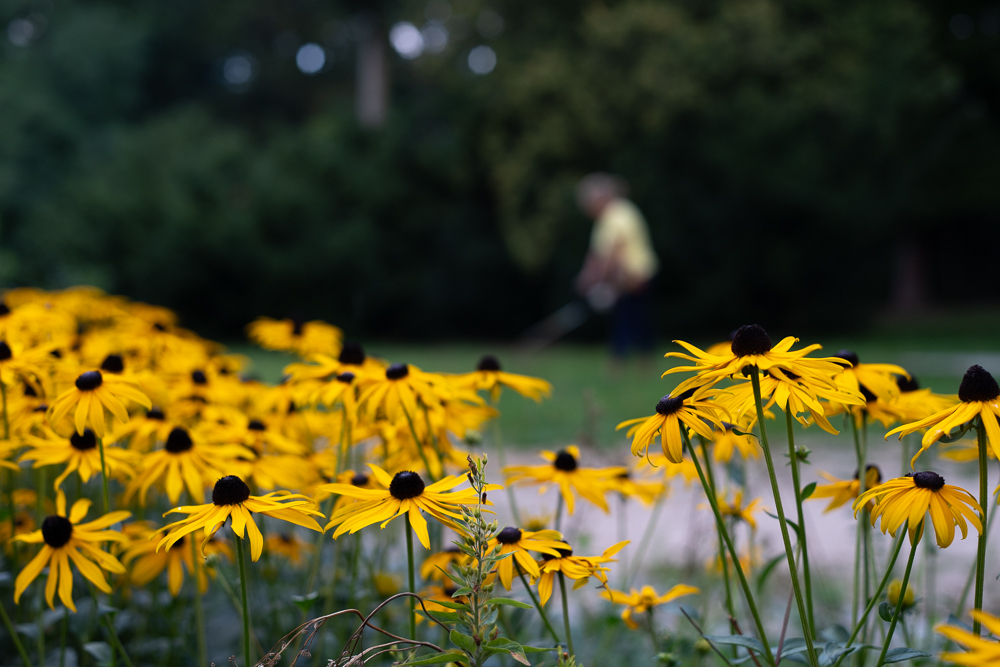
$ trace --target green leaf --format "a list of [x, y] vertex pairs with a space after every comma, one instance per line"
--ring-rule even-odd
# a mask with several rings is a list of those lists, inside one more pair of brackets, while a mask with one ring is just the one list
[[437, 621], [443, 624], [454, 623], [460, 622], [463, 618], [455, 612], [446, 612], [440, 611], [426, 612], [418, 608], [415, 612], [424, 616], [428, 616]]
[[886, 622], [891, 622], [895, 611], [895, 606], [886, 601], [884, 601], [879, 604], [878, 611], [879, 616]]
[[526, 603], [509, 598], [503, 597], [497, 597], [487, 600], [487, 604], [494, 604], [511, 606], [523, 609], [533, 609], [532, 605], [526, 604]]
[[302, 596], [297, 595], [292, 596], [292, 600], [301, 611], [308, 612], [314, 604], [318, 598], [318, 590]]
[[708, 642], [719, 644], [740, 646], [761, 654], [765, 653], [763, 645], [758, 639], [741, 635], [706, 635], [705, 638]]
[[434, 599], [434, 604], [443, 606], [447, 608], [452, 609], [463, 611], [470, 611], [468, 605], [462, 603], [440, 600]]
[[889, 664], [901, 662], [909, 660], [932, 657], [930, 653], [906, 647], [893, 648], [887, 652], [884, 664]]
[[812, 482], [802, 489], [801, 496], [802, 500], [804, 501], [810, 498], [813, 494], [816, 488], [817, 484], [816, 482]]
[[491, 650], [498, 651], [505, 651], [509, 653], [512, 658], [525, 665], [530, 665], [525, 655], [523, 648], [519, 643], [504, 637], [499, 637], [489, 642], [486, 646]]
[[473, 589], [468, 587], [462, 587], [453, 592], [452, 595], [453, 598], [463, 596], [467, 596], [473, 593]]
[[546, 648], [526, 646], [522, 645], [522, 650], [526, 653], [542, 653], [556, 651], [558, 650], [557, 647], [552, 647]]
[[968, 422], [953, 435], [946, 435], [939, 438], [939, 442], [947, 444], [955, 442], [962, 438], [971, 428], [974, 422]]
[[734, 427], [732, 430], [733, 433], [740, 436], [747, 436], [759, 439], [758, 436], [751, 432], [745, 432]]
[[[786, 516], [785, 521], [786, 524], [792, 527], [796, 534], [800, 540], [800, 530], [797, 524], [790, 520]], [[766, 510], [765, 509], [764, 513], [773, 518], [777, 520], [778, 516]]]
[[474, 656], [478, 649], [477, 645], [471, 636], [461, 633], [456, 630], [452, 630], [449, 636], [452, 642], [468, 654]]
[[461, 660], [466, 657], [463, 653], [455, 652], [447, 652], [445, 653], [427, 655], [413, 658], [402, 663], [397, 663], [402, 667], [414, 667], [428, 665], [442, 664]]
[[762, 592], [766, 581], [777, 565], [785, 560], [785, 555], [781, 554], [773, 558], [765, 565], [757, 579], [757, 588], [758, 594]]

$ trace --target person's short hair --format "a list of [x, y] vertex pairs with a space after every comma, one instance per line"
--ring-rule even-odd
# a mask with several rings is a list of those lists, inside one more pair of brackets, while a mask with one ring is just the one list
[[603, 172], [594, 172], [581, 179], [576, 188], [576, 198], [578, 205], [586, 211], [590, 202], [598, 198], [617, 198], [627, 196], [629, 189], [628, 183], [623, 177]]

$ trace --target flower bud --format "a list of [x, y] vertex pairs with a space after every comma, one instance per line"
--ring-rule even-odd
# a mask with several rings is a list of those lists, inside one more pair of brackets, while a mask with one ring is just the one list
[[[894, 607], [898, 604], [900, 594], [902, 587], [902, 583], [899, 579], [891, 581], [888, 586], [887, 595], [889, 603]], [[903, 610], [913, 606], [915, 602], [915, 593], [913, 587], [908, 584], [903, 599]]]

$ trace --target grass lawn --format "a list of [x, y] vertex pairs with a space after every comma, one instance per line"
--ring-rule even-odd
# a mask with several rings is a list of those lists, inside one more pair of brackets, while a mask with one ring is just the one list
[[[543, 377], [554, 385], [553, 398], [538, 404], [506, 391], [500, 405], [505, 442], [515, 447], [558, 447], [574, 443], [611, 447], [623, 442], [622, 433], [615, 433], [614, 426], [625, 419], [651, 414], [656, 401], [680, 381], [671, 376], [660, 380], [660, 374], [673, 361], [656, 357], [641, 363], [637, 359], [615, 373], [604, 347], [561, 343], [541, 352], [530, 354], [508, 347], [487, 344], [465, 343], [430, 345], [409, 345], [394, 343], [370, 343], [369, 352], [395, 362], [408, 362], [428, 371], [464, 372], [474, 368], [482, 354], [496, 354], [507, 371]], [[855, 350], [863, 362], [899, 363], [916, 375], [921, 384], [942, 393], [956, 393], [964, 369], [976, 362], [995, 373], [1000, 372], [1000, 337], [993, 333], [992, 319], [972, 314], [942, 322], [931, 320], [883, 326], [866, 337], [816, 339], [830, 355], [843, 348]], [[272, 382], [280, 379], [282, 367], [293, 359], [288, 355], [260, 350], [245, 344], [234, 344], [231, 350], [251, 357], [253, 374]], [[658, 346], [658, 350], [681, 349], [666, 341]], [[705, 346], [713, 341], [691, 341]]]

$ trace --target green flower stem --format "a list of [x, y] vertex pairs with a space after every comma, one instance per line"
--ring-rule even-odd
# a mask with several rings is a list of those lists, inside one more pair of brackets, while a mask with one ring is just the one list
[[197, 545], [192, 535], [187, 536], [191, 548], [193, 568], [195, 617], [199, 661], [199, 665], [209, 665], [208, 658], [204, 611], [200, 581], [201, 570], [203, 566]]
[[731, 557], [749, 609], [754, 621], [759, 638], [764, 647], [764, 657], [768, 664], [774, 667], [775, 663], [751, 589], [747, 580], [732, 540], [728, 532], [725, 528], [724, 521], [718, 506], [717, 499], [713, 493], [699, 460], [683, 428], [681, 432], [685, 444], [690, 454], [716, 520]]
[[10, 428], [7, 396], [6, 385], [2, 382], [0, 382], [0, 398], [2, 398], [2, 410], [4, 429], [4, 438], [8, 440], [10, 439]]
[[[406, 532], [407, 558], [408, 568], [408, 583], [410, 592], [416, 594], [414, 554], [412, 528], [410, 523], [409, 514], [405, 516], [406, 522], [405, 528]], [[408, 597], [409, 603], [409, 626], [410, 638], [416, 639], [415, 597]]]
[[880, 667], [885, 663], [885, 659], [898, 621], [901, 616], [908, 583], [914, 559], [923, 529], [922, 523], [917, 532], [917, 536], [915, 541], [911, 546], [910, 552], [903, 578], [897, 603], [876, 667]]
[[[984, 527], [979, 536], [977, 549], [976, 576], [974, 599], [974, 609], [982, 610], [985, 578], [985, 564], [987, 541], [987, 534], [985, 529], [988, 523], [987, 516], [987, 506], [989, 501], [987, 473], [987, 441], [985, 429], [980, 417], [976, 424], [978, 447], [980, 494], [979, 502], [982, 510], [981, 522]], [[981, 636], [981, 622], [976, 618], [973, 623], [973, 634]]]
[[561, 644], [562, 642], [553, 628], [544, 610], [539, 601], [535, 596], [519, 565], [516, 562], [514, 565], [523, 584], [526, 591], [539, 614], [542, 621], [545, 627], [551, 635], [556, 644]]
[[805, 589], [805, 598], [810, 630], [814, 635], [815, 627], [814, 608], [811, 581], [811, 574], [808, 553], [806, 526], [804, 519], [802, 494], [798, 463], [798, 458], [794, 443], [793, 418], [790, 410], [786, 409], [785, 413], [790, 462], [793, 480], [799, 530], [803, 584]]
[[59, 667], [65, 667], [66, 644], [69, 618], [69, 611], [67, 607], [64, 607], [64, 612], [61, 625], [60, 638]]
[[563, 614], [564, 628], [567, 639], [568, 652], [571, 657], [575, 655], [572, 639], [571, 632], [569, 612], [565, 583], [565, 578], [562, 572], [559, 572], [559, 577]]
[[[109, 634], [111, 647], [120, 654], [127, 667], [134, 667], [134, 666], [128, 654], [120, 640], [114, 627], [114, 624], [109, 614], [99, 616], [104, 622]], [[88, 582], [95, 604], [95, 608], [98, 607], [98, 592], [92, 583]], [[111, 656], [114, 657], [114, 651]]]
[[561, 532], [561, 525], [563, 510], [564, 502], [561, 490], [557, 494], [557, 505], [555, 521], [555, 529], [557, 532]]
[[31, 667], [32, 664], [27, 652], [18, 635], [8, 614], [4, 605], [0, 602], [0, 613], [3, 623], [17, 650], [25, 667]]
[[818, 667], [818, 663], [812, 635], [812, 631], [805, 605], [781, 499], [773, 461], [766, 433], [765, 419], [760, 386], [759, 369], [755, 366], [751, 369], [750, 376], [756, 404], [758, 426], [761, 436], [760, 441], [764, 454], [782, 536], [794, 594], [806, 645], [809, 664], [813, 667]]
[[243, 542], [243, 538], [236, 536], [235, 540], [241, 587], [242, 621], [243, 621], [243, 639], [244, 665], [248, 667], [253, 664], [250, 661], [250, 639], [251, 633], [250, 624], [250, 616], [247, 592], [247, 580]]
[[433, 474], [422, 443], [415, 429], [415, 427], [411, 417], [405, 407], [405, 406], [400, 405], [408, 423], [411, 434], [413, 437], [420, 457], [425, 467], [427, 475], [433, 483], [437, 481]]
[[[506, 467], [506, 458], [499, 417], [495, 417], [492, 424], [494, 445], [496, 447], [501, 471]], [[522, 525], [519, 511], [513, 486], [508, 485], [505, 490], [505, 494], [508, 498], [513, 518], [518, 526]], [[491, 404], [494, 409], [498, 410], [499, 398], [495, 401], [491, 400]]]
[[626, 581], [624, 588], [628, 588], [634, 580], [641, 568], [644, 557], [649, 545], [660, 515], [665, 504], [666, 494], [665, 492], [658, 497], [650, 516], [636, 552], [631, 564], [632, 568], [630, 573]]
[[[735, 612], [732, 595], [729, 573], [729, 564], [724, 540], [722, 534], [722, 527], [717, 524], [718, 543], [720, 563], [722, 567], [725, 592], [726, 608], [730, 617], [736, 617]], [[717, 496], [717, 488], [714, 477], [714, 473], [710, 455], [706, 447], [703, 446], [702, 449], [705, 460], [705, 467], [712, 495]]]
[[110, 507], [107, 470], [105, 459], [105, 452], [103, 444], [103, 438], [97, 438], [97, 442], [99, 450], [101, 463], [102, 481], [104, 512], [106, 513], [110, 512]]
[[[883, 577], [875, 593], [871, 598], [860, 620], [855, 623], [851, 634], [845, 645], [845, 648], [852, 646], [857, 637], [866, 623], [869, 615], [877, 603], [882, 593], [889, 581], [894, 567], [903, 544], [906, 538], [906, 522], [898, 533], [899, 537], [895, 542], [896, 543]], [[841, 662], [848, 653], [844, 653], [838, 658], [833, 667], [838, 667]]]

